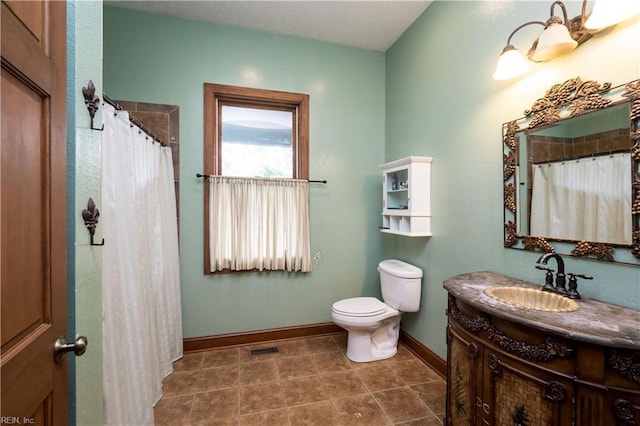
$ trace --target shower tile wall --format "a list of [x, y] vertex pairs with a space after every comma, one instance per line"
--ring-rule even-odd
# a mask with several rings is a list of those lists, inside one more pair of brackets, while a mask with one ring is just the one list
[[618, 129], [577, 138], [566, 138], [535, 135], [528, 136], [528, 158], [535, 164], [592, 155], [603, 155], [612, 152], [629, 151], [629, 129]]

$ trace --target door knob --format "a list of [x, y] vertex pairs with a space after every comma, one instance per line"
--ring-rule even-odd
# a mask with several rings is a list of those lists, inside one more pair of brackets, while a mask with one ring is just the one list
[[79, 336], [74, 343], [67, 343], [67, 339], [63, 337], [59, 337], [56, 341], [54, 345], [54, 358], [56, 363], [61, 363], [66, 353], [73, 351], [76, 356], [82, 356], [86, 351], [88, 343], [86, 336]]

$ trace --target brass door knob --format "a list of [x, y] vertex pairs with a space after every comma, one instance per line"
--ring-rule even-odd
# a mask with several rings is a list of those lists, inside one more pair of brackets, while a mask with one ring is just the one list
[[86, 352], [88, 341], [85, 336], [79, 336], [74, 343], [67, 343], [67, 340], [63, 337], [59, 337], [56, 341], [54, 345], [54, 358], [56, 363], [61, 363], [64, 357], [67, 352], [73, 352], [77, 356], [81, 356]]

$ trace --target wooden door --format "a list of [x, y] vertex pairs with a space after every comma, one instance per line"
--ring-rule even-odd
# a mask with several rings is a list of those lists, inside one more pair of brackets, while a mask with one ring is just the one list
[[1, 1], [1, 88], [0, 192], [1, 324], [0, 336], [1, 414], [4, 423], [51, 425], [66, 425], [68, 416], [67, 361], [55, 364], [53, 353], [56, 338], [66, 335], [66, 110], [66, 4], [62, 1]]

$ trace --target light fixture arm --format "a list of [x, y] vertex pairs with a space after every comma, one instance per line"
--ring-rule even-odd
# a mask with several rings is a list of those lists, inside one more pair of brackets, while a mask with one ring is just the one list
[[562, 23], [558, 17], [554, 16], [554, 8], [556, 4], [562, 9], [564, 21], [564, 26], [566, 26], [572, 38], [577, 41], [579, 45], [590, 39], [594, 32], [590, 31], [585, 28], [585, 23], [588, 17], [587, 12], [587, 0], [582, 0], [581, 14], [571, 19], [569, 19], [566, 7], [562, 1], [557, 0], [552, 3], [550, 10], [551, 15], [547, 23], [548, 26], [552, 23]]
[[511, 40], [514, 35], [521, 29], [529, 25], [536, 24], [540, 25], [545, 26], [545, 23], [541, 21], [529, 21], [519, 26], [514, 30], [512, 32], [509, 36], [507, 40], [507, 46], [511, 45]]
[[580, 18], [580, 30], [584, 30], [585, 28], [585, 23], [587, 19], [586, 6], [587, 8], [587, 0], [583, 0]]
[[[557, 5], [562, 9], [564, 21], [563, 23], [570, 31], [570, 26], [566, 6], [561, 1], [557, 0], [551, 4], [550, 11], [550, 17], [548, 21], [547, 20], [547, 25], [554, 23], [561, 23], [558, 18], [554, 15], [554, 7]], [[586, 4], [586, 0], [584, 0], [583, 7], [585, 2]]]
[[570, 24], [570, 32], [572, 36], [579, 44], [579, 45], [591, 38], [593, 34], [597, 32], [597, 31], [586, 29], [586, 22], [589, 17], [587, 13], [587, 0], [583, 0], [582, 5], [581, 12], [580, 16], [577, 16], [573, 18]]

